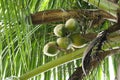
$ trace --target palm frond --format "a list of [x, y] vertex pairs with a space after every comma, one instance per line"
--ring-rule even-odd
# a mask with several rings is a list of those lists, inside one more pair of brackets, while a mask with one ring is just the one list
[[[45, 24], [33, 25], [32, 22], [31, 18], [29, 16], [36, 13], [40, 11], [56, 9], [66, 10], [87, 9], [94, 9], [98, 8], [110, 11], [111, 14], [116, 17], [116, 9], [119, 8], [118, 5], [114, 4], [115, 5], [110, 5], [111, 3], [107, 5], [105, 4], [101, 4], [104, 3], [104, 0], [99, 0], [101, 1], [99, 7], [98, 4], [98, 0], [96, 3], [95, 0], [84, 0], [56, 0], [0, 0], [0, 50], [0, 80], [3, 80], [8, 77], [15, 76], [22, 78], [20, 79], [22, 80], [26, 79], [31, 78], [30, 80], [68, 80], [68, 79], [73, 73], [76, 69], [75, 68], [79, 67], [81, 63], [82, 54], [85, 49], [85, 47], [81, 49], [75, 50], [77, 51], [65, 55], [62, 51], [58, 56], [52, 57], [50, 57], [43, 54], [43, 48], [46, 43], [51, 41], [55, 41], [57, 39], [56, 38], [53, 33], [53, 29], [57, 23], [64, 23], [64, 21], [60, 22], [50, 23]], [[106, 79], [104, 80], [108, 79], [109, 80], [111, 75], [109, 71], [110, 71], [108, 67], [110, 67], [109, 63], [110, 61], [107, 57], [103, 63], [104, 64], [100, 64], [98, 68], [91, 73], [91, 76], [88, 76], [87, 79], [93, 79], [93, 77], [97, 80], [103, 79], [105, 74]], [[118, 60], [120, 55], [118, 54], [117, 54], [111, 57], [113, 62], [111, 63], [114, 69], [113, 70], [115, 74], [116, 77], [117, 73], [117, 70], [119, 61]], [[102, 26], [103, 28], [99, 30], [104, 30], [105, 28], [111, 24], [108, 20], [108, 24], [106, 21], [106, 24]], [[112, 46], [114, 46], [119, 46], [120, 44], [118, 40], [116, 45], [113, 41]], [[29, 75], [29, 71], [33, 71], [32, 75], [31, 72]], [[95, 6], [90, 5], [88, 4], [91, 3]], [[30, 76], [28, 77], [24, 76], [26, 75]], [[98, 75], [95, 78], [94, 75]], [[38, 75], [36, 77], [36, 74], [40, 74]], [[98, 28], [97, 31], [99, 31]], [[116, 38], [119, 39], [119, 38], [120, 37]], [[112, 6], [114, 7], [109, 7]]]

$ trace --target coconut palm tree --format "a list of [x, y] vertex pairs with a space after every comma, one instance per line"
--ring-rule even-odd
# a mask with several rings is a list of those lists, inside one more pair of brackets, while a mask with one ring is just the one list
[[[117, 78], [118, 68], [120, 58], [119, 51], [120, 42], [119, 31], [119, 1], [115, 0], [59, 0], [0, 0], [0, 57], [0, 80], [27, 80], [27, 79], [32, 80], [79, 80], [83, 79], [88, 80], [112, 80]], [[54, 33], [54, 27], [59, 24], [65, 24], [69, 18], [73, 18], [76, 20], [78, 28], [73, 32], [66, 32], [69, 39], [71, 34], [79, 33], [81, 39], [75, 38], [83, 44], [78, 47], [71, 46], [69, 50], [61, 49], [57, 44], [57, 49], [59, 50], [59, 54], [52, 56], [45, 55], [43, 51], [44, 46], [49, 42], [56, 41], [58, 37]], [[100, 37], [97, 43], [96, 43], [90, 47], [93, 42], [95, 42], [96, 36], [102, 31], [108, 31], [109, 35], [104, 35], [108, 38], [104, 40]], [[84, 54], [86, 52], [90, 53], [88, 58], [86, 53], [85, 57]], [[88, 61], [88, 64], [83, 64], [83, 61]], [[64, 31], [68, 31], [65, 28]], [[88, 48], [91, 50], [93, 51], [89, 51]], [[85, 40], [80, 40], [83, 38]], [[85, 73], [83, 72], [85, 68]], [[97, 51], [98, 53], [96, 57]], [[88, 66], [86, 67], [83, 66]]]

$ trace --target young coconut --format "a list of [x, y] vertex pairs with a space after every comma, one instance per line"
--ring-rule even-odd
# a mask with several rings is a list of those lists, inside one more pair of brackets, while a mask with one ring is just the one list
[[67, 34], [64, 24], [58, 24], [54, 29], [54, 34], [58, 37], [63, 37], [67, 35]]
[[75, 31], [78, 27], [78, 23], [75, 19], [71, 18], [67, 20], [65, 24], [65, 28], [70, 32], [71, 32]]
[[58, 48], [56, 47], [58, 47], [56, 43], [57, 42], [50, 42], [46, 44], [43, 49], [43, 53], [48, 56], [56, 56], [59, 52]]
[[60, 49], [62, 50], [66, 50], [70, 49], [71, 41], [68, 37], [62, 37], [57, 39], [57, 43]]
[[85, 44], [87, 41], [81, 37], [80, 33], [73, 33], [75, 34], [71, 34], [70, 37], [70, 38], [72, 42], [72, 46], [76, 48], [80, 48], [86, 45], [82, 45]]

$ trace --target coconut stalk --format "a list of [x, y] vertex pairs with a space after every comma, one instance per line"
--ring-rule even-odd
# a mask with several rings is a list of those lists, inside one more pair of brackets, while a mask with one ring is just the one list
[[102, 10], [94, 9], [92, 10], [91, 8], [90, 10], [86, 9], [83, 9], [79, 10], [47, 10], [38, 12], [34, 14], [31, 14], [31, 16], [32, 24], [36, 25], [37, 24], [41, 24], [55, 22], [63, 22], [69, 19], [70, 18], [75, 18], [81, 20], [84, 18], [87, 18], [87, 20], [93, 20], [98, 19], [99, 16], [103, 17], [102, 18], [110, 20], [116, 22], [117, 18], [116, 16], [109, 14], [109, 13]]
[[83, 53], [85, 49], [86, 48], [82, 48], [82, 49], [77, 50], [69, 54], [66, 54], [66, 55], [56, 59], [56, 60], [51, 61], [43, 65], [38, 67], [39, 68], [33, 69], [33, 70], [26, 73], [19, 77], [20, 80], [26, 80], [39, 74], [47, 71], [57, 66], [61, 66], [60, 65], [73, 60], [75, 59], [82, 58]]
[[91, 20], [91, 19], [93, 20], [97, 18], [98, 16], [102, 16], [105, 20], [106, 19], [116, 22], [117, 17], [116, 12], [117, 14], [117, 9], [119, 8], [118, 4], [116, 4], [107, 0], [83, 0], [85, 1], [97, 7], [99, 7], [97, 8], [101, 10], [93, 10], [89, 9], [91, 10], [86, 9], [78, 10], [62, 10], [64, 9], [58, 10], [47, 10], [38, 12], [34, 14], [31, 14], [30, 16], [32, 20], [32, 23], [35, 24], [40, 24], [47, 23], [56, 22], [65, 21], [70, 18], [72, 17], [73, 18], [81, 19], [86, 17]]
[[[66, 55], [55, 60], [49, 62], [41, 66], [39, 66], [39, 67], [32, 70], [26, 73], [19, 77], [20, 80], [26, 80], [40, 74], [49, 70], [57, 66], [59, 66], [68, 62], [73, 61], [71, 60], [76, 60], [82, 58], [83, 54], [84, 51], [86, 47], [84, 47], [84, 48], [76, 50], [76, 51], [69, 54], [66, 54]], [[107, 56], [111, 54], [116, 54], [114, 53], [110, 53], [114, 51], [119, 51], [120, 49], [120, 48], [116, 48], [111, 50], [107, 50], [103, 53], [105, 54], [99, 53], [99, 56], [101, 59], [102, 60]], [[98, 60], [93, 60], [95, 61], [91, 61], [90, 65], [91, 63], [91, 66], [89, 70], [92, 70], [90, 69], [94, 67], [95, 68], [98, 64]], [[75, 69], [79, 71], [80, 68], [80, 75], [78, 76], [79, 78], [81, 74], [82, 75], [83, 74], [82, 69], [80, 66], [78, 69]], [[75, 71], [72, 76], [70, 78], [74, 76], [76, 73]], [[80, 77], [82, 78], [82, 76]]]

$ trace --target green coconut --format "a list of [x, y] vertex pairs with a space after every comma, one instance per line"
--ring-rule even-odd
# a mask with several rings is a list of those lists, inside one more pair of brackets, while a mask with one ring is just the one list
[[75, 19], [71, 18], [67, 20], [65, 24], [65, 28], [70, 32], [74, 32], [78, 27], [78, 23]]
[[57, 39], [57, 43], [60, 49], [62, 49], [66, 50], [70, 48], [71, 40], [67, 37], [62, 37]]
[[72, 42], [72, 46], [76, 48], [80, 48], [81, 46], [87, 42], [86, 40], [81, 37], [80, 33], [75, 33], [73, 34], [72, 35], [71, 33], [70, 38]]
[[54, 29], [54, 34], [58, 37], [63, 37], [67, 35], [67, 30], [66, 32], [65, 25], [63, 24], [58, 24]]
[[57, 42], [50, 42], [46, 44], [43, 49], [44, 54], [48, 56], [56, 56], [59, 52], [60, 51], [56, 48], [58, 47], [56, 43]]

